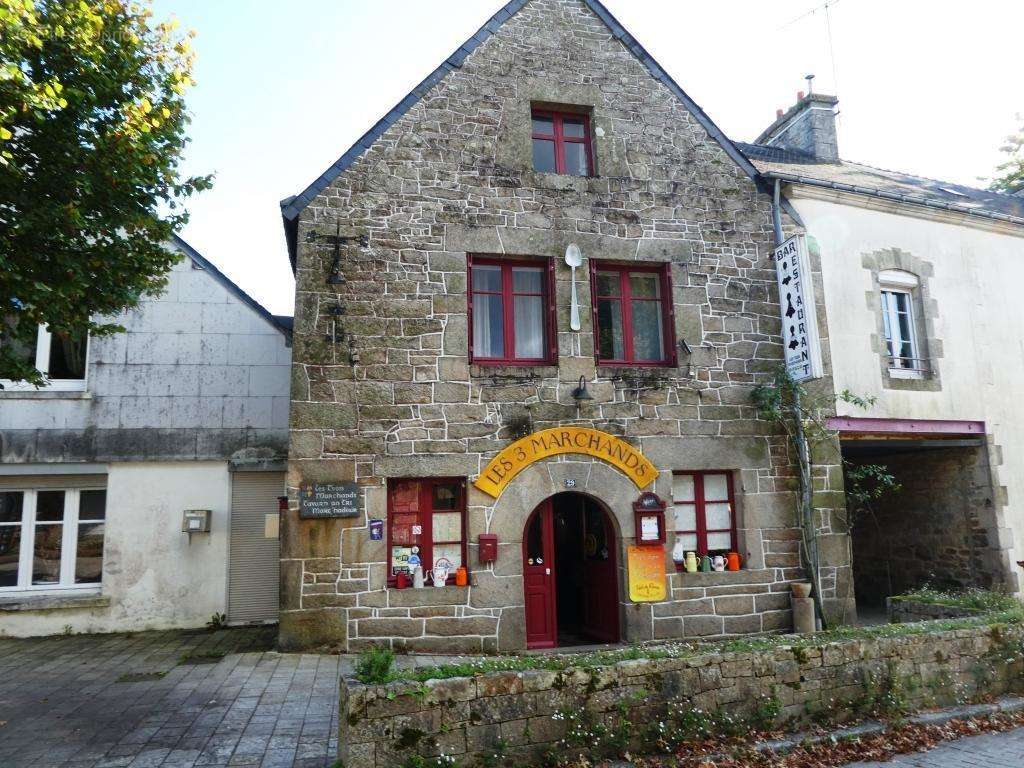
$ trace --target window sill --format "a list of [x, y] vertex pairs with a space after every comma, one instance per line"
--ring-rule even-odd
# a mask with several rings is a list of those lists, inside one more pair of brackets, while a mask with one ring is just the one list
[[466, 604], [469, 594], [468, 586], [447, 585], [443, 587], [435, 587], [431, 585], [426, 585], [422, 588], [409, 587], [404, 589], [398, 589], [392, 585], [388, 585], [389, 607], [395, 608], [446, 605], [462, 605]]
[[45, 388], [37, 390], [28, 390], [6, 389], [0, 390], [0, 399], [9, 400], [53, 400], [57, 399], [66, 400], [70, 399], [77, 400], [86, 400], [92, 398], [91, 392], [83, 390], [54, 390]]
[[477, 363], [470, 363], [470, 374], [472, 378], [517, 379], [529, 380], [533, 379], [557, 377], [559, 368], [556, 363], [535, 364], [496, 365]]
[[888, 376], [893, 379], [916, 380], [923, 380], [928, 377], [924, 372], [918, 371], [895, 368], [888, 368]]
[[108, 607], [111, 602], [110, 597], [94, 592], [79, 594], [72, 593], [62, 594], [51, 593], [47, 594], [36, 594], [27, 592], [0, 594], [0, 612], [42, 611], [96, 608]]
[[693, 587], [698, 586], [727, 586], [739, 584], [760, 584], [771, 583], [775, 581], [773, 569], [753, 570], [742, 568], [738, 571], [708, 572], [699, 572], [692, 573], [684, 571], [677, 571], [676, 575], [679, 580], [677, 586]]

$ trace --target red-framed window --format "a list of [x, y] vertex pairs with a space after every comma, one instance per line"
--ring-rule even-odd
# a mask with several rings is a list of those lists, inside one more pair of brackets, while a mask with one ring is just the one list
[[650, 266], [609, 264], [590, 259], [593, 321], [596, 354], [599, 364], [653, 366], [670, 366], [676, 364], [673, 310], [669, 268], [668, 264]]
[[536, 365], [553, 363], [557, 352], [555, 331], [554, 282], [553, 260], [512, 260], [469, 257], [469, 356], [472, 363], [499, 365]]
[[695, 551], [698, 555], [719, 554], [737, 550], [737, 534], [733, 474], [727, 471], [690, 471], [673, 473], [673, 496], [674, 527], [676, 540], [682, 540], [684, 551]]
[[441, 478], [419, 479], [403, 478], [388, 480], [388, 523], [387, 527], [388, 565], [388, 583], [393, 585], [398, 572], [403, 571], [411, 574], [417, 561], [426, 575], [442, 557], [448, 560], [451, 572], [466, 563], [466, 537], [465, 480], [461, 478]]
[[589, 116], [585, 114], [534, 109], [532, 113], [532, 149], [534, 170], [585, 177], [593, 175], [593, 160]]

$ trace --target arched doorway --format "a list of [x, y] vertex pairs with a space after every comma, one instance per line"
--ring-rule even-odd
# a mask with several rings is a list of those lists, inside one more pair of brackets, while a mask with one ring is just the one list
[[597, 501], [583, 494], [567, 492], [557, 494], [543, 501], [527, 520], [523, 537], [523, 562], [527, 648], [545, 648], [592, 643], [613, 643], [619, 640], [619, 618], [617, 540], [611, 517]]

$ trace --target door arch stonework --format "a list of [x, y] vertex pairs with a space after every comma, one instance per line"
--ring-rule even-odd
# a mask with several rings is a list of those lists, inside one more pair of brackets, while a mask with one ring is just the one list
[[[617, 560], [619, 571], [617, 600], [622, 603], [626, 580], [626, 547], [634, 542], [633, 503], [640, 493], [630, 479], [613, 467], [595, 458], [576, 455], [565, 455], [539, 460], [520, 472], [496, 500], [468, 484], [468, 511], [471, 531], [497, 534], [499, 545], [498, 561], [489, 569], [475, 574], [480, 587], [473, 587], [473, 606], [479, 608], [501, 608], [498, 632], [498, 650], [523, 650], [526, 646], [522, 545], [526, 522], [535, 509], [547, 499], [559, 493], [573, 491], [594, 498], [605, 508], [613, 527], [618, 547]], [[626, 612], [621, 639], [650, 639], [649, 634], [636, 629], [650, 627], [650, 604], [638, 604]], [[660, 495], [670, 491], [671, 476], [662, 472], [655, 489]], [[476, 561], [475, 542], [470, 542], [470, 560]], [[567, 489], [565, 480], [574, 480], [575, 486]]]

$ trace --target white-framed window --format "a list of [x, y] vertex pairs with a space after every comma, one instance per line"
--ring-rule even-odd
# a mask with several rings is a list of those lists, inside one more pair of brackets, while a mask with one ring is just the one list
[[[84, 333], [63, 336], [53, 333], [45, 326], [39, 326], [34, 344], [25, 346], [20, 351], [25, 360], [32, 363], [46, 377], [47, 381], [43, 388], [50, 390], [76, 392], [85, 391], [87, 386], [88, 349], [89, 343], [88, 335]], [[0, 382], [5, 389], [18, 390], [34, 390], [35, 387], [24, 382], [12, 382], [4, 380]]]
[[55, 489], [0, 490], [0, 592], [18, 591], [99, 590], [102, 579], [103, 550], [104, 546], [106, 490], [97, 488]]
[[886, 270], [879, 274], [882, 314], [887, 353], [889, 358], [889, 374], [896, 378], [922, 378], [927, 369], [926, 361], [922, 357], [920, 345], [917, 335], [913, 293], [919, 284], [917, 277], [909, 273], [897, 270]]

